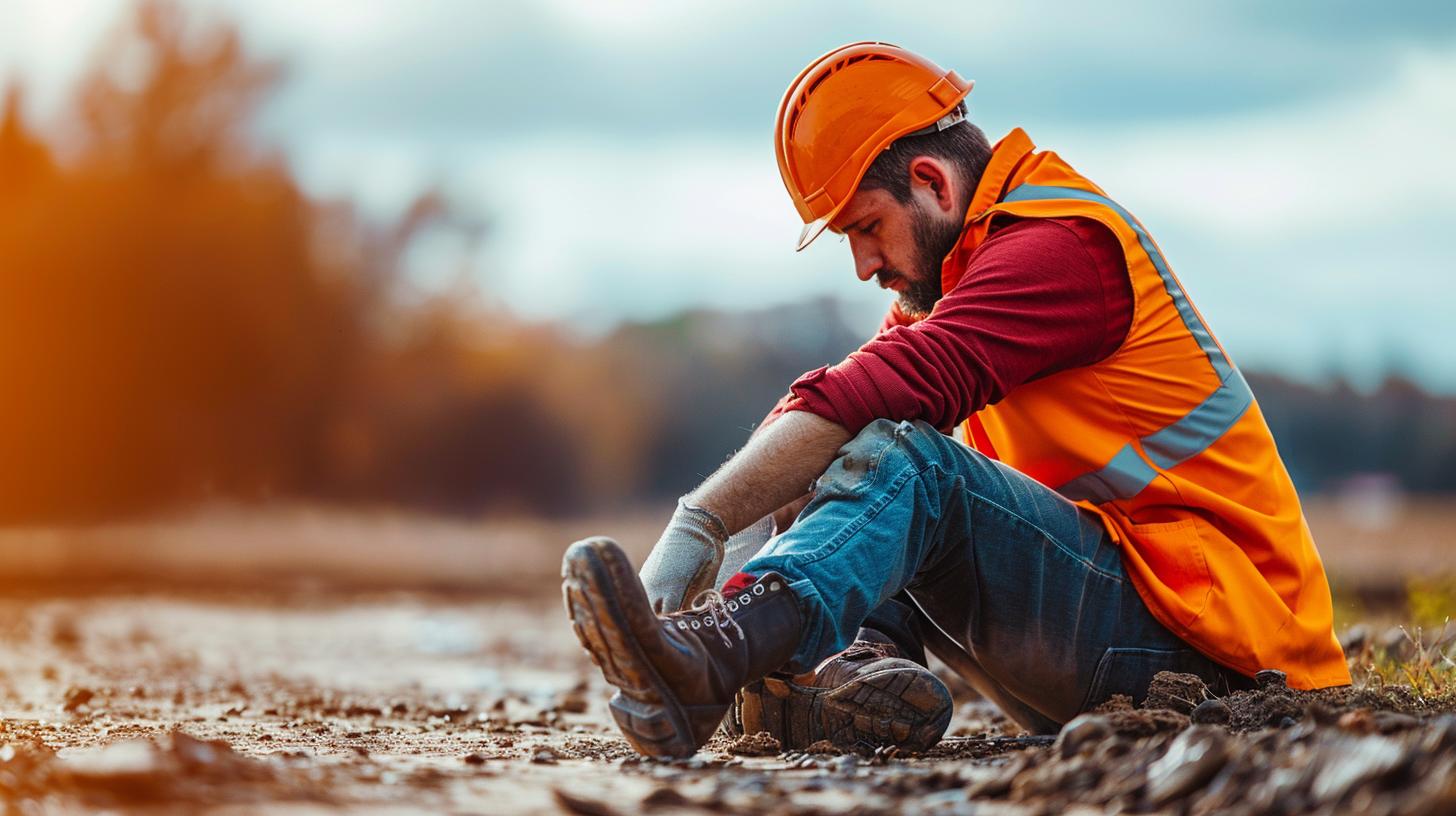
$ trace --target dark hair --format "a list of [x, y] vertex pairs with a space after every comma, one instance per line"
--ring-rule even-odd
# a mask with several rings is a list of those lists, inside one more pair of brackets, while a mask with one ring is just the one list
[[[966, 188], [965, 198], [967, 203], [989, 160], [992, 148], [983, 131], [968, 119], [941, 131], [917, 136], [907, 136], [896, 140], [873, 162], [860, 183], [860, 189], [884, 189], [903, 205], [910, 200], [909, 165], [914, 158], [927, 155], [947, 161], [959, 169]], [[964, 115], [966, 107], [962, 101], [955, 109]]]

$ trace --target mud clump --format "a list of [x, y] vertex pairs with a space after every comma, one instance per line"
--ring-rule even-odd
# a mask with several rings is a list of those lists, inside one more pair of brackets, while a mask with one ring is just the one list
[[569, 792], [560, 788], [556, 788], [552, 790], [552, 797], [563, 811], [583, 816], [618, 816], [621, 812], [604, 801]]
[[62, 705], [62, 710], [66, 712], [75, 712], [88, 704], [95, 696], [95, 692], [88, 688], [82, 687], [71, 687], [65, 694]]
[[1113, 712], [1131, 710], [1135, 708], [1132, 698], [1126, 695], [1118, 694], [1114, 694], [1107, 700], [1092, 709], [1092, 713], [1109, 713]]
[[783, 752], [783, 746], [779, 740], [766, 731], [762, 731], [751, 734], [744, 734], [732, 740], [725, 748], [727, 752], [735, 755], [756, 757], [775, 756]]
[[590, 707], [588, 690], [588, 684], [584, 681], [580, 681], [559, 696], [555, 706], [558, 711], [566, 713], [579, 714], [586, 713]]
[[1102, 713], [1089, 713], [1078, 716], [1065, 725], [1058, 736], [1054, 748], [1061, 757], [1069, 759], [1075, 756], [1094, 752], [1105, 744], [1116, 740], [1135, 739], [1182, 731], [1190, 725], [1189, 718], [1176, 712], [1162, 709], [1152, 710], [1123, 709]]
[[1232, 718], [1232, 714], [1226, 703], [1218, 699], [1207, 699], [1194, 708], [1190, 715], [1190, 721], [1195, 724], [1228, 725]]
[[1189, 716], [1201, 702], [1213, 697], [1208, 688], [1200, 678], [1191, 674], [1182, 674], [1164, 671], [1156, 674], [1150, 684], [1142, 707], [1151, 710], [1168, 710]]
[[1125, 737], [1135, 738], [1180, 731], [1188, 727], [1190, 723], [1188, 717], [1177, 712], [1164, 709], [1147, 710], [1143, 709], [1113, 712], [1099, 716], [1103, 717], [1114, 734]]

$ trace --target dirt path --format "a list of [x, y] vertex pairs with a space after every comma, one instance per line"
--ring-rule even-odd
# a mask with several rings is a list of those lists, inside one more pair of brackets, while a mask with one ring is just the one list
[[[643, 803], [734, 798], [748, 804], [767, 772], [806, 761], [743, 757], [711, 751], [680, 767], [641, 763], [610, 726], [603, 704], [607, 693], [572, 637], [553, 601], [490, 603], [416, 593], [319, 600], [233, 595], [209, 599], [143, 595], [8, 602], [0, 606], [0, 650], [6, 656], [0, 689], [0, 792], [12, 803], [39, 799], [51, 810], [176, 804], [183, 809], [273, 802], [302, 807], [561, 813], [563, 799], [589, 811], [588, 799], [634, 813]], [[787, 780], [813, 780], [815, 768], [780, 773]], [[805, 802], [834, 796], [806, 789]], [[698, 768], [727, 769], [728, 777], [702, 773]]]
[[[1058, 745], [1008, 738], [1008, 725], [976, 702], [961, 707], [948, 741], [925, 759], [810, 755], [741, 756], [720, 740], [686, 763], [640, 762], [610, 726], [603, 703], [608, 692], [577, 647], [555, 600], [485, 602], [457, 595], [288, 592], [266, 597], [232, 593], [200, 598], [154, 592], [0, 602], [0, 797], [16, 812], [86, 812], [97, 808], [250, 811], [262, 805], [296, 811], [620, 813], [753, 813], [1040, 812], [1079, 801], [1101, 807], [1198, 809], [1198, 802], [1230, 804], [1258, 792], [1272, 813], [1363, 796], [1367, 805], [1399, 800], [1407, 813], [1456, 802], [1456, 719], [1372, 713], [1318, 725], [1302, 699], [1288, 705], [1285, 727], [1237, 737], [1217, 725], [1190, 728], [1183, 714], [1124, 711], [1092, 719]], [[1260, 793], [1255, 775], [1275, 761], [1294, 764], [1283, 787]], [[1345, 762], [1333, 777], [1326, 766]]]

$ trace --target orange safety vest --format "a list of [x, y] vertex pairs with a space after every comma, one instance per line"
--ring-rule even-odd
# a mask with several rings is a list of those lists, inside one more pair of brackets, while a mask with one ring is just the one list
[[943, 291], [951, 291], [998, 217], [1093, 218], [1119, 238], [1131, 281], [1134, 307], [1129, 333], [1116, 351], [1098, 363], [1062, 371], [1021, 385], [967, 419], [963, 428], [968, 444], [1034, 478], [1100, 517], [1121, 551], [1126, 571], [1151, 613], [1171, 631], [1217, 662], [1249, 675], [1265, 667], [1283, 670], [1294, 688], [1317, 688], [1351, 682], [1344, 656], [1333, 632], [1332, 594], [1294, 487], [1260, 410], [1242, 374], [1212, 334], [1143, 225], [1053, 152], [1036, 152], [1027, 134], [1017, 128], [998, 143], [970, 203], [959, 245], [943, 262]]

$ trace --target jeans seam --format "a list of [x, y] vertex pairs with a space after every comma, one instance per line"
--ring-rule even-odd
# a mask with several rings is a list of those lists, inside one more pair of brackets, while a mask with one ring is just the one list
[[[1107, 648], [1099, 658], [1087, 690], [1077, 709], [1078, 713], [1087, 711], [1093, 703], [1094, 696], [1099, 692], [1105, 680], [1105, 676], [1109, 670], [1109, 666], [1112, 656], [1112, 648]], [[1101, 704], [1100, 700], [1094, 704]]]
[[1089, 570], [1103, 577], [1122, 582], [1123, 576], [1108, 572], [1080, 554], [1069, 549], [1041, 526], [995, 501], [973, 490], [966, 490], [969, 494], [979, 500], [1000, 510], [1007, 515], [1020, 521], [1038, 532], [1051, 545], [1082, 565]]
[[816, 562], [830, 555], [860, 531], [893, 501], [910, 481], [937, 466], [933, 463], [917, 469], [913, 464], [900, 472], [881, 495], [858, 516], [845, 525], [841, 532], [820, 547], [803, 556], [803, 563], [807, 564]]
[[[1040, 525], [1012, 510], [972, 489], [966, 488], [966, 492], [975, 498], [997, 508], [1007, 515], [1020, 521], [1035, 530], [1054, 547], [1095, 574], [1123, 584], [1123, 576], [1103, 569], [1087, 558], [1063, 545], [1058, 538], [1052, 535]], [[965, 452], [973, 458], [976, 451], [968, 448]], [[989, 464], [991, 469], [995, 469], [995, 464]], [[937, 465], [932, 461], [929, 467]]]

